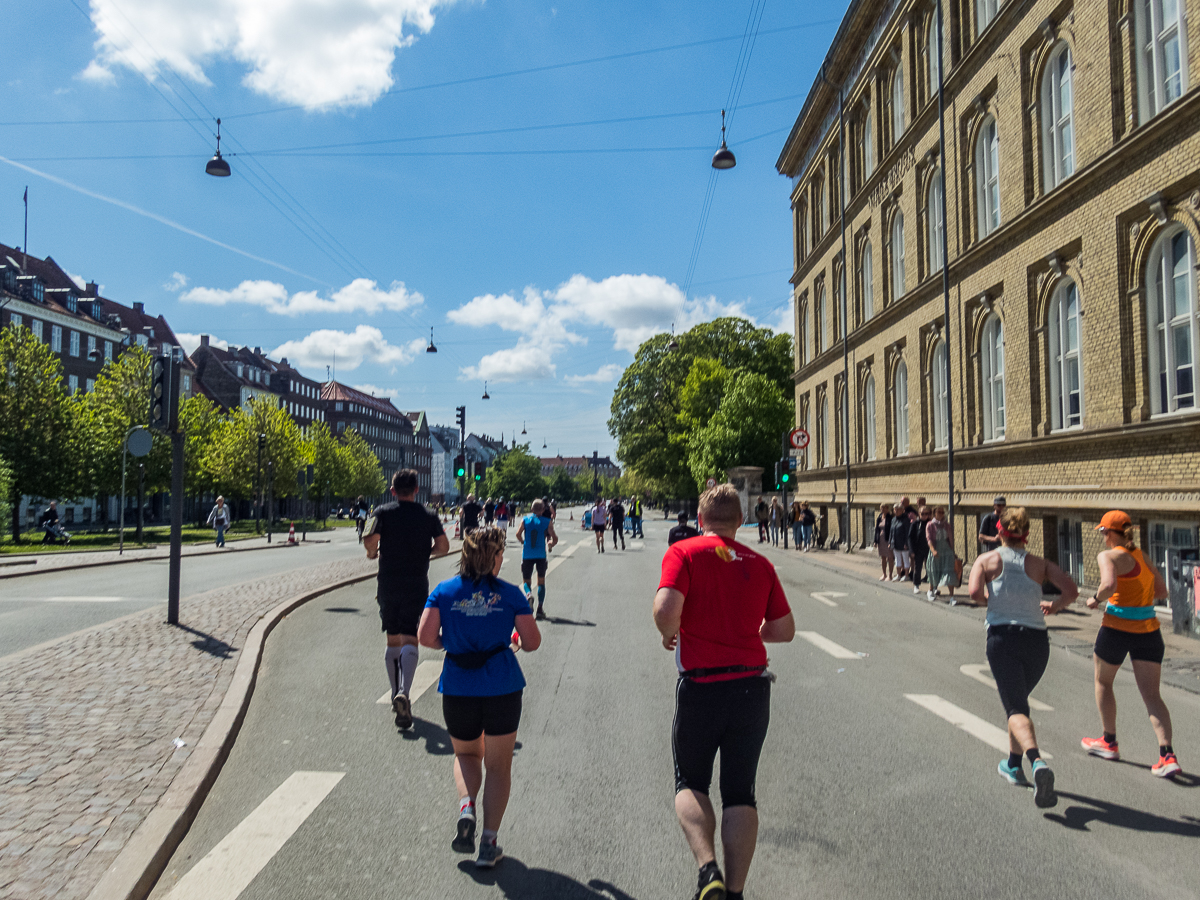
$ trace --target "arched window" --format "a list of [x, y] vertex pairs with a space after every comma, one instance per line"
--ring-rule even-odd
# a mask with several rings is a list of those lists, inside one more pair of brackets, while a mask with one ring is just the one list
[[1003, 0], [976, 0], [977, 24], [977, 32], [982, 33], [996, 16], [999, 8], [1002, 4]]
[[905, 129], [905, 112], [903, 70], [902, 64], [898, 64], [893, 74], [891, 85], [891, 101], [893, 144], [899, 141]]
[[975, 157], [975, 169], [977, 192], [978, 229], [980, 239], [986, 236], [1000, 226], [999, 151], [997, 122], [990, 114], [985, 119], [976, 142]]
[[938, 51], [937, 13], [931, 15], [927, 30], [927, 47], [929, 90], [929, 100], [937, 97], [940, 79], [940, 73]]
[[796, 235], [798, 259], [803, 260], [807, 256], [809, 248], [808, 233], [808, 205], [803, 200], [797, 205], [796, 228]]
[[874, 169], [874, 155], [873, 132], [870, 106], [864, 104], [861, 116], [861, 142], [860, 151], [863, 168], [863, 182], [871, 175]]
[[904, 228], [903, 215], [897, 211], [892, 222], [890, 255], [891, 261], [892, 302], [897, 301], [905, 294], [904, 243]]
[[984, 439], [990, 441], [1003, 439], [1005, 435], [1004, 339], [1002, 322], [993, 313], [986, 322], [982, 334], [981, 359], [981, 378], [984, 421]]
[[808, 313], [807, 304], [803, 298], [797, 303], [797, 329], [796, 333], [797, 355], [799, 365], [805, 365], [808, 360], [808, 323], [807, 319]]
[[946, 359], [947, 349], [944, 341], [939, 341], [933, 352], [931, 371], [934, 450], [946, 449], [948, 444], [947, 411], [948, 392], [947, 387]]
[[943, 181], [940, 169], [936, 169], [931, 177], [927, 198], [927, 230], [929, 269], [930, 273], [938, 271], [943, 267], [943, 238], [944, 224], [942, 215], [943, 197]]
[[860, 294], [862, 301], [862, 312], [864, 321], [873, 317], [874, 313], [873, 286], [874, 282], [873, 273], [873, 255], [872, 246], [870, 240], [865, 240], [862, 247], [860, 258]]
[[818, 173], [813, 182], [813, 222], [814, 242], [819, 240], [824, 234], [828, 226], [827, 211], [825, 199], [825, 187], [823, 173]]
[[817, 420], [819, 454], [818, 467], [825, 467], [830, 464], [831, 454], [831, 438], [829, 426], [828, 405], [828, 399], [826, 394], [821, 394], [819, 401]]
[[1081, 426], [1083, 409], [1081, 360], [1080, 315], [1077, 288], [1074, 281], [1066, 280], [1056, 290], [1052, 301], [1049, 321], [1050, 375], [1052, 402], [1052, 429], [1057, 430]]
[[1154, 412], [1162, 415], [1196, 407], [1195, 380], [1195, 364], [1198, 341], [1197, 328], [1196, 248], [1190, 234], [1180, 226], [1161, 237], [1152, 253], [1147, 278], [1147, 306]]
[[817, 283], [814, 296], [814, 320], [815, 354], [819, 355], [826, 350], [826, 301], [824, 283]]
[[1140, 120], [1145, 122], [1180, 97], [1188, 84], [1186, 35], [1186, 15], [1185, 0], [1138, 0], [1135, 4], [1135, 27], [1137, 46], [1137, 79]]
[[862, 414], [864, 445], [864, 456], [866, 460], [876, 460], [876, 409], [875, 380], [869, 372], [864, 380]]
[[1050, 191], [1074, 172], [1073, 95], [1072, 57], [1069, 45], [1061, 41], [1052, 53], [1043, 76], [1041, 95], [1041, 106], [1045, 191]]
[[832, 315], [834, 326], [834, 341], [841, 341], [846, 335], [846, 315], [848, 311], [843, 308], [843, 269], [839, 266], [834, 269], [833, 288], [833, 302]]
[[907, 366], [902, 359], [897, 365], [894, 376], [893, 403], [894, 418], [896, 433], [896, 452], [898, 456], [907, 455], [909, 451], [909, 412]]

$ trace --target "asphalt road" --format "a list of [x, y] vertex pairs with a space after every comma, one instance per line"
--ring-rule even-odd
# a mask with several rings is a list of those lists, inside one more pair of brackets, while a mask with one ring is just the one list
[[[400, 734], [380, 697], [387, 687], [372, 585], [339, 590], [296, 611], [272, 633], [245, 726], [217, 783], [152, 896], [159, 900], [301, 898], [477, 898], [654, 900], [691, 897], [696, 873], [673, 814], [669, 732], [675, 679], [671, 655], [662, 649], [649, 615], [667, 526], [651, 520], [645, 542], [599, 557], [586, 534], [572, 530], [553, 558], [578, 545], [550, 574], [543, 648], [520, 657], [528, 680], [510, 803], [499, 840], [509, 858], [485, 874], [449, 848], [457, 805], [436, 685], [415, 700], [415, 729]], [[1049, 812], [1035, 809], [1031, 791], [1010, 786], [995, 773], [1002, 754], [987, 743], [1004, 719], [996, 692], [961, 668], [986, 664], [981, 612], [936, 606], [808, 564], [804, 557], [776, 557], [800, 629], [811, 638], [770, 647], [774, 686], [772, 723], [757, 781], [761, 827], [747, 898], [1194, 898], [1200, 779], [1188, 776], [1172, 784], [1149, 775], [1155, 742], [1130, 677], [1117, 681], [1123, 762], [1103, 762], [1083, 754], [1078, 739], [1097, 733], [1090, 660], [1057, 648], [1035, 697], [1048, 707], [1033, 716], [1058, 778], [1059, 805]], [[1182, 764], [1200, 768], [1200, 697], [1167, 688]], [[436, 672], [438, 654], [423, 650], [421, 673]], [[453, 561], [438, 561], [431, 577], [450, 575]]]
[[[0, 581], [0, 657], [145, 609], [162, 605], [165, 614], [169, 563], [165, 558], [138, 562], [33, 575]], [[361, 553], [353, 528], [340, 528], [319, 536], [329, 543], [307, 543], [295, 548], [242, 551], [193, 557], [183, 556], [181, 568], [181, 604], [189, 596], [218, 587], [334, 560]]]

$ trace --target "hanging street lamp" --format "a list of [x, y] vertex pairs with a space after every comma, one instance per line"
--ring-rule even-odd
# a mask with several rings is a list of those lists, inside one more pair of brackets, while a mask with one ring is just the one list
[[719, 170], [730, 169], [736, 166], [736, 159], [733, 152], [728, 149], [725, 138], [725, 110], [721, 110], [722, 120], [722, 137], [720, 146], [712, 158], [712, 167]]
[[232, 174], [229, 164], [223, 157], [220, 150], [220, 129], [221, 121], [219, 117], [217, 120], [217, 140], [216, 151], [214, 155], [208, 162], [205, 170], [207, 174], [217, 177], [228, 177]]

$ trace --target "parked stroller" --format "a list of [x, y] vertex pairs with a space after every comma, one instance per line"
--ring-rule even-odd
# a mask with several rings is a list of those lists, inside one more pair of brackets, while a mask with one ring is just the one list
[[59, 522], [48, 522], [43, 526], [44, 534], [43, 543], [68, 545], [72, 537]]

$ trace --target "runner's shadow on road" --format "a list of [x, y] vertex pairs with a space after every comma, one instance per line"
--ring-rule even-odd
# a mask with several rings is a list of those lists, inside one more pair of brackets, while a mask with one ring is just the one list
[[197, 635], [199, 639], [191, 642], [192, 646], [204, 653], [223, 659], [229, 659], [239, 649], [213, 636], [183, 624], [174, 626], [193, 635]]
[[326, 607], [324, 611], [328, 612], [337, 613], [357, 614], [361, 612], [360, 608], [342, 607]]
[[1062, 814], [1047, 813], [1044, 817], [1074, 830], [1089, 831], [1088, 825], [1093, 821], [1144, 832], [1179, 835], [1185, 837], [1200, 838], [1200, 823], [1195, 820], [1184, 821], [1168, 818], [1111, 802], [1066, 792], [1058, 791], [1058, 797], [1085, 804], [1090, 808], [1079, 806], [1069, 806]]
[[636, 900], [606, 881], [592, 879], [586, 885], [566, 875], [546, 869], [530, 868], [518, 859], [507, 855], [494, 869], [478, 869], [472, 860], [463, 860], [458, 865], [459, 869], [470, 876], [479, 885], [499, 886], [508, 900]]
[[579, 621], [561, 617], [553, 616], [547, 616], [545, 620], [548, 624], [577, 626], [586, 627], [596, 627], [596, 623], [590, 621], [584, 620]]
[[426, 752], [432, 755], [444, 756], [453, 754], [453, 750], [450, 737], [447, 731], [439, 726], [426, 720], [414, 717], [411, 728], [402, 730], [397, 727], [397, 731], [405, 741], [424, 740]]

